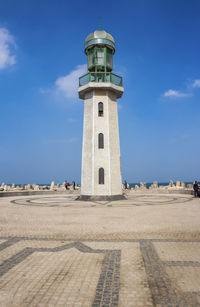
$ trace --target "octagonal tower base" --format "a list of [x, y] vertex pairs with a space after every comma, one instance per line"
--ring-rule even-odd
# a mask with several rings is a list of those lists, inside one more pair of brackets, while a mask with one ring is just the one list
[[[121, 98], [123, 91], [123, 87], [107, 82], [90, 82], [87, 84], [79, 87], [79, 97], [84, 100], [84, 121], [83, 134], [82, 157], [81, 195], [78, 200], [99, 200], [106, 201], [124, 199], [122, 191], [121, 165], [120, 156], [118, 119], [117, 104], [117, 98]], [[99, 102], [103, 107], [103, 111], [99, 112]]]
[[123, 195], [80, 195], [80, 196], [76, 198], [76, 200], [87, 201], [111, 201], [124, 200], [127, 198]]

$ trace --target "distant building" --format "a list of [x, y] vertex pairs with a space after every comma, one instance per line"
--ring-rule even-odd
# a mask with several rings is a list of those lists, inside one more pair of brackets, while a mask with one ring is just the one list
[[87, 55], [88, 73], [79, 78], [79, 98], [84, 100], [84, 121], [83, 134], [82, 157], [81, 198], [86, 199], [94, 198], [99, 199], [103, 199], [122, 198], [122, 185], [121, 170], [119, 137], [117, 103], [117, 98], [121, 97], [123, 93], [122, 78], [113, 73], [113, 55], [115, 52], [115, 43], [113, 37], [105, 31], [95, 31], [86, 38], [85, 45], [85, 54]]

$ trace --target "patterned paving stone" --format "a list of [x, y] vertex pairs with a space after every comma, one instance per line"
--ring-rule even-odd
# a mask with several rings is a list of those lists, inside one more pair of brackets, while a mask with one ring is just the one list
[[195, 261], [200, 262], [200, 243], [198, 242], [155, 242], [154, 245], [159, 256], [162, 261], [182, 261], [186, 262], [188, 261], [193, 262]]
[[151, 292], [148, 285], [147, 278], [140, 248], [140, 242], [86, 242], [90, 247], [95, 248], [118, 249], [122, 250], [121, 251], [120, 279], [119, 305], [120, 306], [153, 306]]
[[176, 265], [178, 266], [167, 266], [165, 269], [169, 277], [172, 282], [174, 287], [178, 287], [181, 291], [186, 292], [199, 292], [200, 294], [200, 267], [192, 266], [193, 265], [187, 266], [180, 266]]
[[[0, 302], [5, 305], [9, 305], [13, 301], [15, 305], [22, 306], [36, 306], [41, 304], [53, 306], [62, 305], [79, 305], [86, 304], [94, 306], [118, 306], [120, 267], [121, 252], [118, 250], [102, 250], [98, 249], [94, 250], [80, 242], [72, 242], [64, 245], [57, 246], [53, 248], [45, 247], [26, 247], [16, 254], [6, 259], [0, 266], [0, 292], [1, 298]], [[42, 240], [43, 245], [50, 245], [46, 244]], [[58, 241], [53, 244], [59, 245]], [[27, 245], [29, 244], [29, 240], [27, 240]]]
[[[26, 240], [18, 238], [13, 238], [13, 247], [18, 244], [22, 249], [12, 256], [8, 253], [7, 257], [0, 266], [0, 303], [4, 306], [10, 306], [11, 302], [16, 306], [66, 306], [66, 303], [70, 306], [136, 306], [198, 306], [200, 291], [200, 271], [199, 262], [184, 262], [162, 261], [153, 245], [160, 243], [169, 247], [170, 241], [154, 240], [134, 240], [113, 242], [91, 241], [79, 242], [40, 240]], [[185, 244], [185, 248], [189, 251], [192, 242], [171, 242], [172, 246], [176, 244]], [[9, 250], [10, 246], [3, 250]]]
[[126, 201], [104, 202], [85, 202], [75, 201], [73, 197], [66, 197], [61, 195], [56, 199], [55, 195], [49, 196], [39, 197], [18, 197], [5, 199], [0, 199], [0, 225], [1, 229], [0, 246], [0, 306], [4, 307], [53, 306], [117, 307], [138, 306], [152, 306], [193, 307], [200, 306], [200, 223], [199, 219], [200, 207], [200, 200], [191, 196], [167, 195], [143, 195], [129, 196]]
[[[56, 241], [52, 241], [48, 240], [49, 241], [30, 240], [28, 240], [24, 241], [17, 238], [14, 240], [8, 240], [6, 245], [6, 243], [0, 245], [0, 250], [2, 249], [1, 253], [0, 254], [0, 264], [5, 260], [17, 254], [22, 250], [29, 248], [45, 248], [43, 247], [50, 248], [59, 246], [62, 244], [67, 244], [68, 242], [61, 243]], [[9, 246], [7, 246], [8, 245], [9, 243]], [[11, 244], [12, 242], [12, 246]]]
[[125, 201], [122, 200], [118, 201], [90, 201], [80, 202], [80, 201], [75, 204], [76, 196], [70, 195], [65, 196], [33, 197], [29, 198], [30, 197], [25, 197], [17, 199], [11, 201], [11, 203], [19, 205], [31, 206], [52, 207], [70, 207], [72, 206], [76, 208], [80, 208], [102, 207], [100, 206], [107, 207], [111, 207], [115, 208], [120, 207], [145, 206], [149, 205], [154, 206], [154, 205], [175, 204], [189, 202], [191, 201], [191, 197], [178, 196], [180, 197], [165, 195], [129, 195]]

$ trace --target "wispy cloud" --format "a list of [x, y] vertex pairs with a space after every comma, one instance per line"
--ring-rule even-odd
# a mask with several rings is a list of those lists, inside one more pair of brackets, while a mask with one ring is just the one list
[[0, 69], [4, 69], [10, 66], [13, 66], [16, 62], [16, 57], [13, 53], [13, 48], [16, 48], [16, 46], [14, 38], [9, 32], [6, 28], [0, 28]]
[[67, 74], [68, 75], [58, 77], [55, 81], [52, 87], [48, 88], [40, 88], [39, 90], [41, 94], [48, 95], [52, 96], [56, 101], [60, 100], [61, 101], [64, 99], [66, 102], [66, 99], [71, 100], [78, 97], [78, 81], [80, 76], [85, 74], [87, 71], [87, 65], [85, 64], [83, 65], [79, 65], [75, 67], [76, 68]]
[[169, 140], [169, 144], [172, 144], [170, 145], [175, 144], [189, 142], [190, 138], [191, 140], [191, 135], [187, 133], [185, 133], [181, 135], [172, 136]]
[[79, 140], [79, 138], [75, 137], [70, 138], [68, 139], [68, 143], [77, 143]]
[[188, 97], [192, 95], [191, 93], [184, 93], [176, 90], [170, 89], [164, 93], [163, 96], [167, 98], [183, 98]]
[[191, 79], [188, 83], [187, 88], [187, 92], [182, 92], [177, 90], [171, 89], [167, 90], [162, 96], [162, 97], [171, 99], [175, 98], [174, 99], [178, 98], [177, 99], [190, 97], [194, 95], [194, 88], [200, 88], [200, 79], [196, 79], [195, 81], [194, 79], [192, 83]]
[[118, 75], [124, 77], [122, 78], [126, 78], [128, 74], [128, 71], [126, 67], [122, 65], [116, 65], [115, 69], [115, 73]]
[[192, 87], [195, 88], [200, 88], [200, 79], [195, 79], [197, 80], [194, 80], [193, 84], [192, 82]]
[[86, 73], [87, 69], [87, 65], [83, 64], [85, 65], [79, 65], [72, 71], [68, 74], [64, 76], [59, 77], [55, 82], [55, 90], [60, 93], [64, 95], [67, 98], [73, 98], [77, 96], [78, 80], [80, 76]]
[[44, 144], [50, 145], [49, 144], [51, 145], [52, 143], [53, 145], [55, 144], [59, 145], [57, 144], [70, 144], [79, 142], [79, 138], [75, 137], [70, 137], [72, 138], [62, 139], [52, 139], [46, 140], [45, 139]]
[[117, 105], [118, 103], [118, 110], [124, 109], [123, 108], [122, 103], [118, 102]]
[[67, 119], [68, 123], [73, 123], [77, 122], [77, 120], [73, 118], [69, 118]]

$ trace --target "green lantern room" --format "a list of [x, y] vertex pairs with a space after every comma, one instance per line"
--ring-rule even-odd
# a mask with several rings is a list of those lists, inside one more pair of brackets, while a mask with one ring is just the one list
[[113, 73], [113, 56], [115, 52], [115, 43], [113, 37], [108, 33], [104, 31], [98, 30], [88, 35], [85, 42], [85, 54], [87, 55], [87, 59], [88, 73], [85, 75], [79, 78], [79, 86], [85, 85], [89, 82], [110, 82], [120, 86], [122, 86], [122, 77], [118, 76]]

